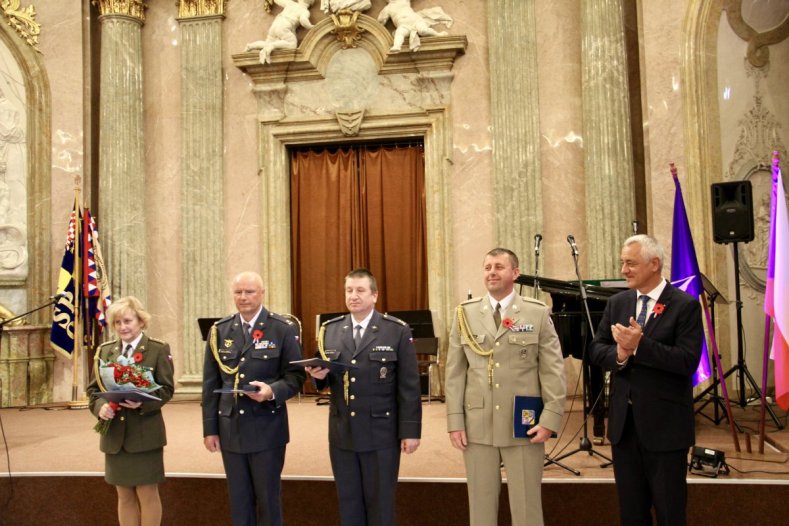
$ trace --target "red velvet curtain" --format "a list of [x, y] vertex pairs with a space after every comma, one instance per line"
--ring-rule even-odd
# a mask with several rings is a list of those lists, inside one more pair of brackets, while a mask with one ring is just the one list
[[379, 289], [377, 307], [379, 311], [427, 309], [426, 219], [424, 185], [424, 159], [422, 146], [392, 146], [367, 146], [296, 150], [291, 154], [291, 224], [293, 313], [302, 320], [304, 327], [304, 356], [312, 356], [315, 350], [316, 314], [344, 311], [343, 277], [353, 268], [366, 267], [377, 277]]

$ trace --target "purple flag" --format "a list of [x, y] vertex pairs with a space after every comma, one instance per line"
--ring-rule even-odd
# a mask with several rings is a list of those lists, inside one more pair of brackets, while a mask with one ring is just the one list
[[[676, 169], [672, 162], [671, 171], [675, 186], [675, 195], [672, 240], [672, 249], [671, 284], [698, 299], [704, 293], [703, 286], [683, 198], [679, 181], [677, 177]], [[711, 374], [710, 365], [705, 338], [702, 342], [702, 353], [700, 362], [693, 378], [693, 385], [695, 386], [709, 378]]]

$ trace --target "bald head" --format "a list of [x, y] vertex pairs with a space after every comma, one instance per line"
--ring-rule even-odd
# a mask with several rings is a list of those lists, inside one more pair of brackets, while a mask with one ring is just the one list
[[248, 271], [239, 273], [233, 280], [231, 288], [235, 304], [239, 312], [246, 321], [251, 321], [251, 319], [257, 312], [262, 304], [264, 292], [263, 283], [261, 276], [255, 272]]

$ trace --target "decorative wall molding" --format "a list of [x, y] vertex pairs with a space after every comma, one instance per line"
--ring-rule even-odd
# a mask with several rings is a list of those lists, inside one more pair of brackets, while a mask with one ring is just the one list
[[100, 15], [125, 15], [137, 19], [141, 22], [145, 20], [144, 11], [147, 7], [144, 0], [92, 0], [92, 3], [99, 8]]
[[[258, 105], [260, 174], [262, 179], [261, 243], [265, 259], [260, 264], [270, 309], [279, 312], [291, 312], [290, 225], [289, 207], [282, 205], [290, 200], [289, 164], [288, 146], [348, 142], [347, 132], [353, 132], [353, 141], [376, 141], [406, 137], [422, 137], [425, 149], [425, 186], [428, 240], [429, 308], [436, 314], [437, 334], [446, 336], [452, 308], [451, 282], [451, 228], [449, 198], [452, 151], [451, 88], [454, 60], [466, 52], [466, 36], [426, 37], [418, 51], [389, 54], [393, 37], [374, 18], [361, 14], [356, 21], [362, 30], [356, 48], [345, 49], [334, 33], [335, 26], [329, 17], [317, 23], [305, 36], [297, 50], [272, 52], [270, 64], [261, 65], [256, 52], [247, 52], [233, 55], [234, 64], [250, 76]], [[358, 124], [352, 117], [353, 126], [338, 122], [338, 117], [358, 115]], [[267, 246], [277, 246], [279, 250], [266, 250]]]
[[6, 19], [8, 24], [17, 32], [22, 39], [34, 49], [39, 52], [38, 45], [38, 37], [41, 30], [41, 25], [35, 20], [36, 14], [35, 6], [31, 5], [24, 8], [21, 7], [21, 0], [0, 0], [0, 6]]
[[[0, 41], [6, 45], [22, 71], [27, 109], [26, 120], [27, 149], [27, 249], [29, 256], [29, 264], [27, 276], [23, 282], [5, 285], [2, 290], [12, 292], [17, 291], [22, 293], [21, 303], [30, 307], [36, 298], [47, 296], [51, 290], [51, 201], [52, 173], [51, 156], [52, 148], [50, 86], [41, 55], [35, 50], [17, 33], [5, 24], [0, 24]], [[43, 310], [31, 315], [28, 320], [34, 324], [45, 324], [51, 321], [51, 314]]]
[[211, 16], [224, 16], [225, 0], [178, 0], [179, 13], [178, 18], [193, 18]]
[[742, 0], [724, 0], [723, 8], [726, 12], [728, 22], [735, 33], [742, 39], [748, 43], [747, 58], [751, 65], [758, 67], [765, 67], [769, 62], [769, 46], [781, 42], [789, 36], [789, 17], [785, 18], [781, 24], [767, 32], [759, 32], [748, 24], [744, 19], [742, 13]]

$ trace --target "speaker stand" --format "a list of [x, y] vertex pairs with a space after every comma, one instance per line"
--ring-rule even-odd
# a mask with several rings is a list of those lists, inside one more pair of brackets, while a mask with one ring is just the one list
[[[737, 341], [737, 363], [731, 369], [727, 371], [719, 381], [725, 381], [732, 373], [739, 372], [738, 378], [739, 398], [738, 402], [741, 407], [746, 407], [748, 401], [745, 394], [746, 379], [755, 394], [754, 399], [761, 399], [761, 390], [753, 377], [749, 371], [744, 359], [742, 323], [742, 306], [740, 290], [739, 265], [738, 247], [737, 242], [733, 242], [733, 252], [735, 272], [735, 297], [736, 319]], [[766, 408], [772, 419], [779, 430], [784, 429], [777, 416], [771, 407], [767, 404]]]

